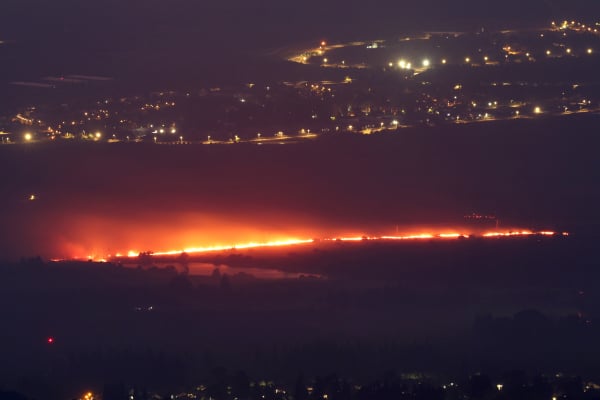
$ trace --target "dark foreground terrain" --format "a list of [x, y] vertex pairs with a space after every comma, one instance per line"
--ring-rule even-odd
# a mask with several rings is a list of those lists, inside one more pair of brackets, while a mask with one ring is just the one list
[[[0, 271], [2, 281], [0, 351], [3, 355], [1, 385], [43, 398], [65, 395], [89, 388], [101, 390], [105, 383], [120, 383], [165, 391], [189, 387], [212, 375], [217, 367], [245, 371], [252, 376], [293, 383], [300, 371], [311, 377], [335, 373], [362, 383], [379, 377], [386, 371], [423, 374], [450, 380], [465, 377], [477, 372], [500, 375], [503, 371], [520, 370], [530, 374], [563, 372], [597, 380], [600, 374], [596, 360], [600, 354], [597, 338], [600, 333], [600, 298], [595, 289], [599, 274], [595, 247], [599, 236], [575, 235], [560, 238], [466, 239], [454, 242], [317, 244], [291, 250], [229, 251], [202, 259], [214, 263], [215, 271], [211, 276], [178, 275], [176, 259], [171, 268], [128, 268], [111, 264], [76, 262], [48, 263], [35, 259], [3, 265]], [[249, 266], [317, 274], [321, 277], [266, 280], [233, 270]], [[220, 273], [219, 266], [230, 266], [229, 274]]]

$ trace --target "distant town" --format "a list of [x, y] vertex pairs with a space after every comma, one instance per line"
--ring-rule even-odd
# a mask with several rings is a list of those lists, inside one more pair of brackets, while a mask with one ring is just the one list
[[[271, 56], [278, 62], [297, 64], [304, 72], [290, 73], [290, 79], [282, 81], [207, 86], [183, 90], [168, 90], [106, 98], [34, 104], [8, 115], [0, 115], [0, 144], [65, 141], [114, 142], [143, 142], [161, 144], [180, 144], [291, 143], [339, 133], [373, 134], [383, 132], [394, 133], [408, 127], [425, 127], [537, 118], [600, 112], [597, 72], [600, 67], [600, 23], [587, 24], [576, 21], [555, 21], [546, 29], [463, 32], [431, 32], [416, 36], [401, 36], [394, 41], [380, 40], [346, 43], [329, 43], [325, 40], [308, 49], [281, 49]], [[46, 76], [37, 81], [15, 81], [10, 84], [34, 92], [70, 90], [91, 92], [106, 85], [119, 85], [111, 77], [81, 75]]]
[[253, 380], [243, 371], [230, 372], [222, 367], [213, 369], [210, 379], [180, 392], [164, 394], [140, 387], [132, 387], [122, 384], [108, 384], [98, 391], [85, 391], [78, 400], [152, 400], [170, 399], [229, 400], [241, 399], [254, 400], [362, 400], [407, 399], [428, 400], [473, 399], [497, 399], [530, 398], [555, 400], [562, 399], [596, 399], [600, 397], [600, 384], [577, 377], [558, 373], [552, 376], [539, 375], [531, 377], [520, 371], [509, 371], [495, 378], [484, 374], [475, 374], [458, 381], [443, 381], [443, 378], [420, 373], [406, 373], [398, 374], [392, 371], [382, 375], [371, 382], [360, 384], [334, 373], [309, 379], [300, 374], [294, 385], [283, 385], [267, 379], [261, 380]]

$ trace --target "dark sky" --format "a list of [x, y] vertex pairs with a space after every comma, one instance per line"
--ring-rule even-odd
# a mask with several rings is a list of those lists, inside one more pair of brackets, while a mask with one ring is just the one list
[[439, 26], [476, 25], [480, 23], [507, 25], [532, 21], [546, 21], [553, 18], [596, 15], [600, 8], [596, 1], [584, 0], [519, 0], [491, 1], [461, 0], [456, 1], [438, 0], [411, 1], [395, 0], [361, 1], [356, 0], [300, 1], [285, 1], [265, 0], [257, 1], [235, 0], [218, 1], [182, 0], [79, 1], [67, 0], [48, 1], [40, 0], [4, 0], [0, 14], [0, 36], [31, 40], [47, 46], [55, 46], [50, 40], [55, 37], [61, 41], [80, 42], [106, 42], [116, 45], [133, 40], [138, 46], [146, 37], [152, 42], [171, 37], [183, 39], [179, 34], [198, 33], [208, 36], [193, 37], [194, 41], [224, 44], [235, 41], [247, 42], [259, 38], [272, 43], [295, 37], [317, 38], [324, 32], [329, 35], [341, 32], [358, 35], [366, 33], [400, 32], [404, 29], [431, 29]]

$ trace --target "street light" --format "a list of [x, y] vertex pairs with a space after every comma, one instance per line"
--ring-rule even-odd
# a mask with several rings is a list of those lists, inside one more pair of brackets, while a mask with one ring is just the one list
[[24, 134], [24, 140], [28, 142], [32, 140], [33, 138], [32, 134], [28, 132]]

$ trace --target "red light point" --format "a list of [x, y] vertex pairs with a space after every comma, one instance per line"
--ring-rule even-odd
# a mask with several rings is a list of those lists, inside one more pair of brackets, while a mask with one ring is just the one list
[[53, 344], [54, 342], [54, 338], [52, 337], [48, 337], [47, 339], [47, 343], [49, 344]]

